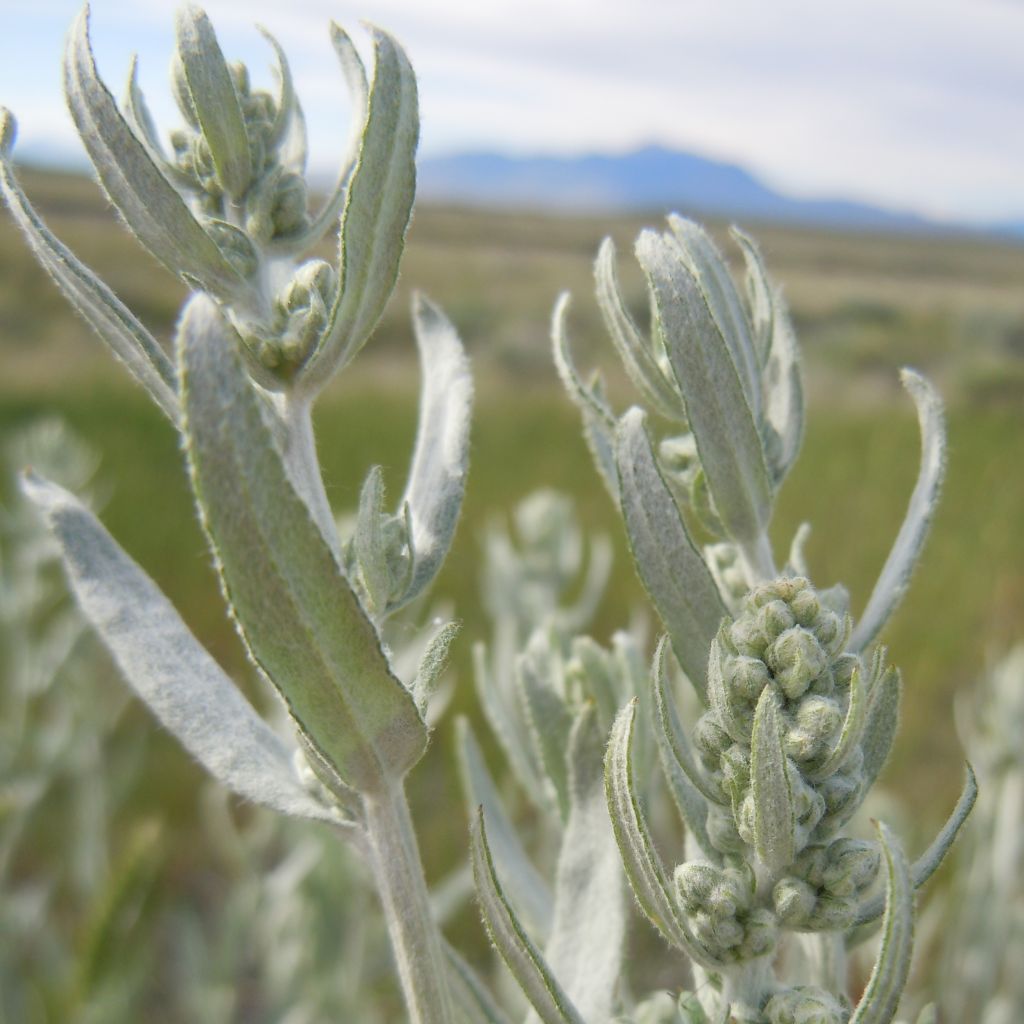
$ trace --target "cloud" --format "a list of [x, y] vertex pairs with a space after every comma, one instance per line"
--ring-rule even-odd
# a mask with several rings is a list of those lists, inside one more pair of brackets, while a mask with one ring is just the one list
[[[981, 219], [1024, 214], [1024, 132], [1019, 131], [1024, 85], [1019, 43], [1024, 36], [1024, 5], [993, 0], [867, 0], [848, 5], [795, 2], [644, 0], [495, 0], [472, 6], [461, 0], [380, 0], [358, 4], [342, 0], [207, 0], [227, 52], [264, 65], [267, 50], [249, 24], [260, 20], [279, 35], [289, 55], [310, 123], [313, 163], [324, 167], [339, 156], [347, 103], [325, 32], [331, 16], [350, 26], [366, 15], [397, 34], [413, 56], [421, 81], [424, 152], [491, 147], [513, 152], [620, 150], [654, 140], [742, 163], [780, 187], [807, 194], [847, 196], [934, 214]], [[125, 0], [93, 0], [94, 35], [102, 70], [119, 84], [132, 37], [142, 54], [144, 84], [159, 117], [172, 117], [162, 80], [171, 43], [173, 2], [161, 0], [140, 7]], [[51, 32], [52, 62], [77, 3], [49, 0], [24, 24], [33, 52], [42, 59], [40, 32]], [[44, 91], [34, 75], [27, 107], [34, 113], [60, 104], [55, 89]], [[12, 85], [0, 50], [0, 97], [6, 101]]]

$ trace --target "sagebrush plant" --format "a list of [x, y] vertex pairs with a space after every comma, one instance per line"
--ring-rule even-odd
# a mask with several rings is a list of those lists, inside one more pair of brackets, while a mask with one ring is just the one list
[[[569, 360], [563, 299], [555, 313], [555, 362], [581, 412], [598, 468], [623, 516], [635, 563], [667, 632], [646, 672], [641, 631], [618, 633], [609, 649], [581, 636], [608, 569], [599, 543], [577, 606], [565, 607], [564, 585], [581, 570], [581, 543], [557, 498], [539, 498], [518, 513], [523, 550], [501, 559], [492, 540], [494, 642], [475, 659], [483, 709], [537, 817], [555, 874], [552, 885], [531, 862], [467, 725], [459, 744], [472, 815], [470, 855], [483, 922], [538, 1020], [551, 1024], [612, 1021], [883, 1022], [893, 1020], [911, 956], [913, 890], [932, 874], [974, 801], [973, 776], [942, 834], [913, 866], [884, 824], [873, 842], [849, 837], [846, 826], [883, 765], [895, 732], [900, 681], [874, 640], [902, 594], [926, 532], [942, 476], [944, 443], [940, 400], [913, 371], [903, 375], [920, 415], [925, 455], [905, 524], [856, 627], [843, 588], [818, 589], [810, 582], [799, 534], [781, 570], [767, 538], [774, 497], [799, 449], [803, 416], [797, 345], [783, 304], [751, 239], [736, 233], [749, 267], [746, 302], [709, 237], [693, 223], [672, 217], [669, 233], [643, 232], [636, 250], [652, 296], [650, 333], [638, 329], [620, 295], [610, 241], [597, 257], [597, 296], [616, 346], [647, 407], [614, 414], [598, 380], [585, 385]], [[413, 201], [418, 120], [415, 76], [400, 45], [376, 28], [371, 79], [346, 33], [332, 24], [331, 37], [357, 108], [350, 149], [333, 194], [310, 213], [302, 117], [282, 50], [268, 34], [277, 62], [277, 95], [253, 89], [244, 66], [226, 62], [205, 14], [190, 6], [179, 14], [172, 83], [184, 124], [163, 147], [132, 72], [122, 109], [94, 68], [85, 9], [70, 34], [64, 65], [67, 101], [105, 192], [137, 239], [193, 290], [176, 327], [173, 358], [126, 307], [48, 231], [19, 188], [12, 169], [13, 117], [2, 112], [0, 179], [7, 204], [43, 266], [179, 430], [189, 477], [229, 610], [252, 661], [286, 706], [289, 739], [257, 714], [150, 580], [74, 495], [30, 471], [23, 484], [56, 533], [76, 598], [137, 693], [213, 777], [244, 800], [325, 825], [365, 857], [379, 898], [410, 1020], [420, 1024], [509, 1020], [472, 967], [445, 942], [425, 881], [403, 783], [426, 749], [453, 625], [438, 629], [415, 666], [389, 639], [388, 620], [423, 594], [443, 564], [459, 515], [467, 467], [471, 388], [467, 361], [452, 324], [423, 296], [412, 310], [424, 381], [415, 449], [403, 498], [388, 507], [379, 468], [369, 470], [351, 531], [340, 531], [320, 477], [310, 411], [319, 392], [364, 346], [394, 288]], [[631, 992], [623, 977], [629, 885], [643, 913], [694, 968], [694, 989], [679, 996]], [[688, 832], [671, 874], [655, 850], [645, 810], [659, 762]], [[843, 950], [879, 925], [883, 940], [869, 984], [854, 1008], [847, 996]], [[338, 266], [301, 255], [338, 223]], [[675, 676], [686, 676], [702, 710], [684, 727]], [[665, 427], [655, 447], [647, 411]], [[884, 862], [885, 896], [871, 889]], [[695, 528], [715, 539], [698, 547]]]

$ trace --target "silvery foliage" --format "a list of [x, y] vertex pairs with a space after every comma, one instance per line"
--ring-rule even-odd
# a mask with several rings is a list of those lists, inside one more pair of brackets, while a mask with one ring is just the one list
[[502, 957], [541, 1014], [551, 991], [588, 1021], [607, 1021], [618, 1007], [626, 920], [625, 885], [603, 794], [604, 743], [618, 707], [635, 693], [645, 673], [640, 642], [632, 633], [616, 633], [609, 650], [578, 632], [591, 620], [608, 579], [611, 549], [601, 534], [586, 543], [566, 496], [541, 490], [520, 503], [513, 512], [514, 535], [495, 523], [484, 537], [483, 595], [492, 626], [490, 649], [481, 644], [474, 651], [478, 695], [488, 723], [511, 771], [502, 776], [513, 779], [529, 804], [534, 826], [528, 838], [515, 823], [509, 789], [495, 781], [467, 719], [458, 721], [460, 765], [472, 824], [472, 863], [486, 925]]
[[[799, 451], [804, 403], [795, 338], [781, 295], [768, 278], [756, 243], [734, 230], [746, 264], [746, 296], [742, 295], [709, 235], [694, 223], [673, 215], [665, 232], [645, 230], [635, 245], [650, 299], [650, 331], [637, 325], [617, 285], [613, 243], [603, 243], [596, 264], [597, 298], [615, 346], [644, 403], [619, 416], [608, 402], [600, 377], [585, 381], [572, 362], [566, 332], [567, 296], [559, 301], [552, 326], [556, 365], [579, 409], [596, 465], [623, 516], [636, 567], [665, 627], [647, 686], [661, 767], [698, 854], [669, 869], [653, 845], [634, 749], [645, 726], [635, 698], [617, 712], [605, 757], [605, 789], [615, 836], [637, 904], [666, 941], [693, 964], [697, 995], [675, 1004], [660, 997], [633, 1012], [633, 1020], [877, 1023], [893, 1021], [911, 960], [913, 891], [933, 873], [972, 806], [977, 790], [969, 768], [964, 794], [934, 844], [913, 865], [883, 822], [876, 841], [855, 840], [843, 831], [886, 760], [896, 728], [901, 679], [874, 641], [905, 590], [930, 522], [943, 471], [944, 433], [940, 400], [922, 376], [905, 369], [902, 380], [917, 407], [922, 435], [922, 467], [903, 526], [856, 627], [844, 588], [818, 589], [810, 583], [802, 549], [808, 527], [800, 528], [784, 568], [778, 570], [768, 535], [775, 495]], [[497, 943], [545, 1024], [587, 1020], [555, 969], [530, 941], [502, 888], [504, 882], [478, 828], [475, 839], [483, 910]], [[845, 947], [880, 926], [883, 941], [866, 989], [854, 1008], [846, 996]], [[674, 660], [702, 704], [698, 720], [684, 725], [675, 693]], [[802, 969], [779, 977], [777, 952], [795, 944], [803, 948]], [[715, 539], [699, 547], [696, 528]]]
[[1024, 734], [1024, 646], [1017, 646], [997, 664], [974, 693], [964, 693], [957, 707], [958, 727], [966, 747], [975, 762], [981, 786], [978, 803], [955, 855], [953, 882], [932, 917], [933, 970], [928, 973], [945, 1020], [973, 1020], [983, 1024], [1010, 1024], [1024, 1016], [1024, 981], [1018, 968], [1024, 957], [1024, 761], [1020, 739]]
[[[59, 548], [32, 505], [11, 486], [16, 472], [29, 463], [80, 492], [91, 505], [102, 502], [102, 488], [96, 482], [97, 454], [59, 419], [44, 419], [12, 431], [0, 456], [4, 489], [10, 496], [0, 507], [0, 919], [0, 1019], [31, 1021], [43, 1014], [79, 1020], [122, 1019], [152, 967], [150, 949], [124, 950], [112, 935], [126, 914], [135, 920], [159, 853], [152, 829], [133, 830], [117, 847], [110, 841], [110, 823], [124, 809], [147, 737], [143, 730], [117, 730], [127, 698], [106, 684], [106, 666], [86, 637], [87, 625], [69, 600], [61, 577]], [[66, 840], [58, 853], [47, 839], [55, 814], [59, 814]]]
[[[204, 12], [189, 6], [179, 13], [172, 80], [184, 126], [163, 146], [132, 73], [120, 108], [95, 70], [84, 8], [68, 38], [64, 67], [67, 102], [102, 186], [126, 225], [146, 248], [194, 290], [177, 325], [173, 359], [113, 293], [48, 231], [17, 185], [11, 159], [15, 121], [5, 110], [0, 117], [0, 181], [7, 204], [43, 267], [179, 430], [198, 509], [230, 611], [251, 659], [287, 705], [296, 740], [286, 742], [261, 719], [151, 581], [71, 493], [33, 474], [24, 489], [43, 510], [62, 547], [67, 572], [82, 610], [106, 643], [130, 684], [194, 757], [235, 794], [281, 813], [323, 821], [363, 851], [375, 873], [412, 1021], [450, 1021], [455, 1013], [440, 936], [432, 918], [401, 781], [426, 750], [429, 730], [423, 715], [452, 634], [446, 629], [424, 658], [415, 678], [399, 679], [378, 631], [386, 618], [422, 593], [440, 569], [457, 521], [466, 470], [471, 389], [467, 362], [453, 327], [431, 301], [418, 296], [412, 313], [424, 374], [419, 430], [405, 491], [396, 511], [388, 510], [376, 471], [366, 481], [355, 537], [343, 548], [319, 473], [310, 410], [316, 395], [364, 346], [394, 288], [414, 195], [418, 113], [415, 77], [403, 49], [385, 32], [371, 28], [375, 61], [371, 80], [350, 38], [334, 24], [330, 35], [356, 106], [349, 148], [335, 191], [315, 214], [308, 210], [303, 119], [283, 53], [268, 35], [277, 63], [277, 95], [252, 89], [245, 67], [226, 62]], [[301, 256], [339, 222], [338, 267]]]

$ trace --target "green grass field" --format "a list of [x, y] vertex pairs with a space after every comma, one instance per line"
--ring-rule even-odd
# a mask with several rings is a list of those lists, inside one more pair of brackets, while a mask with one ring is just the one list
[[[918, 444], [913, 409], [896, 384], [898, 367], [911, 363], [934, 378], [949, 401], [949, 466], [943, 503], [910, 594], [885, 633], [892, 661], [903, 669], [907, 696], [904, 725], [887, 778], [920, 810], [922, 828], [943, 818], [960, 779], [960, 757], [952, 719], [952, 699], [1024, 631], [1024, 249], [986, 240], [838, 235], [750, 225], [790, 301], [804, 348], [810, 405], [803, 455], [783, 489], [774, 540], [781, 556], [800, 521], [814, 525], [808, 554], [817, 584], [848, 583], [856, 610], [862, 606], [899, 526], [917, 471]], [[593, 631], [602, 641], [645, 600], [626, 556], [621, 529], [582, 444], [576, 413], [557, 385], [548, 353], [548, 321], [555, 296], [566, 287], [575, 294], [571, 323], [579, 363], [604, 367], [621, 408], [629, 399], [590, 293], [590, 263], [604, 233], [616, 237], [628, 300], [642, 316], [643, 286], [630, 264], [631, 237], [654, 217], [566, 218], [428, 208], [417, 212], [398, 293], [368, 348], [318, 408], [318, 436], [330, 495], [338, 510], [353, 506], [366, 468], [380, 462], [393, 491], [400, 490], [415, 425], [416, 367], [408, 316], [409, 291], [421, 288], [442, 304], [463, 333], [477, 376], [477, 404], [465, 514], [436, 592], [465, 623], [455, 660], [459, 680], [456, 709], [473, 712], [468, 648], [488, 633], [477, 596], [479, 539], [484, 524], [538, 486], [572, 492], [585, 525], [606, 531], [616, 543], [616, 571]], [[38, 416], [58, 413], [103, 454], [101, 477], [112, 493], [103, 517], [114, 534], [162, 585], [204, 643], [240, 678], [250, 674], [225, 615], [181, 471], [182, 461], [172, 430], [73, 314], [37, 267], [7, 217], [0, 219], [0, 435]], [[183, 290], [114, 223], [90, 181], [37, 171], [25, 174], [26, 186], [52, 227], [162, 338], [168, 338]], [[185, 851], [199, 774], [163, 735], [156, 738], [138, 801], [175, 826]], [[413, 779], [414, 798], [455, 784], [447, 725]], [[431, 870], [442, 871], [461, 856], [462, 821], [433, 823], [425, 832]]]

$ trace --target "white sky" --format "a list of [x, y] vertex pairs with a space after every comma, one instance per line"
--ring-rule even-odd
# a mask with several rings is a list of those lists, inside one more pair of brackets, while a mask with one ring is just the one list
[[[1024, 0], [627, 0], [248, 0], [208, 0], [206, 5], [228, 57], [247, 60], [257, 81], [269, 82], [267, 48], [250, 23], [258, 20], [274, 32], [287, 50], [309, 123], [313, 169], [326, 172], [340, 154], [349, 107], [325, 29], [331, 16], [350, 29], [366, 17], [393, 32], [409, 51], [420, 77], [424, 154], [474, 149], [521, 153], [615, 152], [654, 142], [742, 164], [775, 187], [794, 194], [853, 198], [945, 218], [978, 221], [1024, 218]], [[24, 144], [75, 145], [60, 93], [60, 57], [65, 33], [79, 6], [68, 0], [0, 0], [0, 101], [17, 115]], [[164, 80], [173, 38], [173, 0], [93, 0], [93, 34], [100, 72], [120, 96], [131, 52], [140, 52], [142, 86], [158, 120], [167, 127], [177, 122]]]

